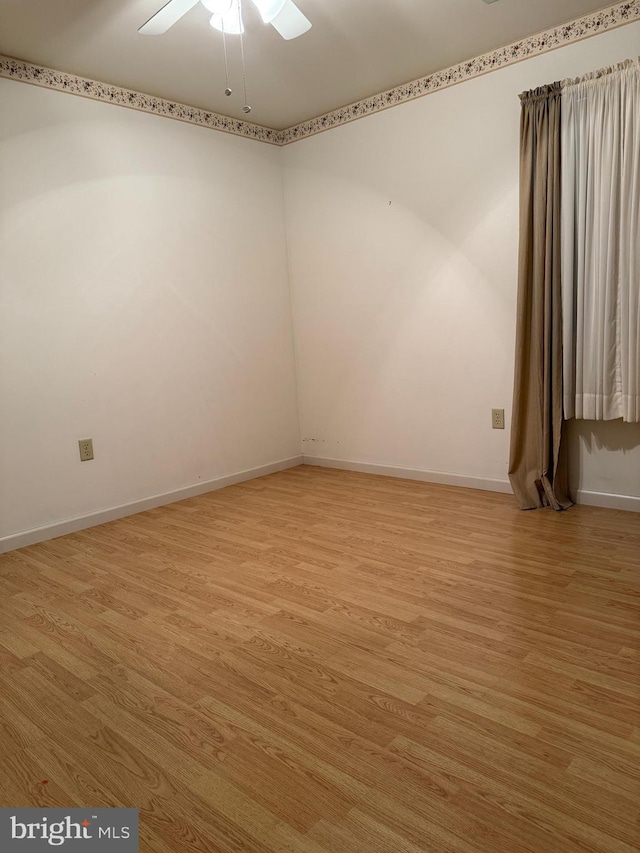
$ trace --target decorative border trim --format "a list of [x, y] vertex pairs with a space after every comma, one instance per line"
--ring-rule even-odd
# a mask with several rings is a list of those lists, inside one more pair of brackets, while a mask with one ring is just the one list
[[53, 524], [10, 535], [0, 538], [0, 554], [72, 533], [118, 519], [217, 490], [236, 484], [301, 465], [303, 460], [301, 454], [290, 458], [196, 484], [115, 507], [60, 521]]
[[386, 109], [396, 106], [526, 59], [593, 36], [607, 30], [640, 20], [640, 0], [630, 0], [578, 19], [430, 75], [410, 82], [283, 130], [282, 146]]
[[80, 77], [4, 56], [0, 56], [0, 77], [11, 79], [141, 111], [268, 143], [278, 145], [282, 144], [282, 132], [241, 120], [234, 119], [223, 115], [112, 85]]
[[0, 76], [181, 121], [279, 146], [286, 145], [327, 130], [421, 97], [456, 84], [624, 25], [640, 20], [640, 0], [628, 0], [467, 61], [282, 130], [273, 129], [198, 108], [47, 68], [0, 55]]

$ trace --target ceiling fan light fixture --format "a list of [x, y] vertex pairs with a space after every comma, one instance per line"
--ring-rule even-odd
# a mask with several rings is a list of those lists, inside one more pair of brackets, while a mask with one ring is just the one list
[[280, 13], [287, 2], [287, 0], [253, 0], [253, 2], [260, 14], [264, 23], [269, 23]]
[[213, 14], [220, 16], [225, 16], [231, 11], [233, 0], [200, 0], [203, 6]]
[[209, 22], [210, 26], [220, 32], [223, 32], [227, 35], [238, 35], [245, 32], [242, 22], [239, 23], [236, 16], [228, 14], [224, 16], [214, 15], [213, 14]]
[[228, 11], [224, 15], [217, 14], [213, 14], [209, 22], [211, 27], [228, 35], [238, 35], [244, 33], [244, 27], [240, 13], [239, 0], [230, 0]]

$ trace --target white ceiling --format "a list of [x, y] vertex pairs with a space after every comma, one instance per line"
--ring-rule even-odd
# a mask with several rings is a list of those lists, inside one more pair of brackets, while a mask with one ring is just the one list
[[488, 5], [482, 0], [296, 0], [297, 5], [314, 24], [310, 31], [296, 40], [284, 41], [272, 27], [263, 25], [252, 2], [244, 0], [248, 103], [253, 107], [250, 116], [243, 115], [242, 82], [238, 37], [227, 37], [233, 97], [225, 97], [222, 35], [207, 26], [210, 15], [200, 3], [163, 36], [139, 36], [137, 30], [166, 0], [0, 0], [0, 53], [42, 65], [280, 129], [428, 74], [613, 4], [595, 0], [499, 0]]

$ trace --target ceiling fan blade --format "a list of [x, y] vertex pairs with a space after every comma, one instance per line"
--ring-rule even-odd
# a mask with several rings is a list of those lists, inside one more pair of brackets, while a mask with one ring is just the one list
[[310, 29], [312, 24], [291, 0], [287, 0], [281, 10], [270, 22], [283, 38], [287, 40], [293, 39], [299, 37]]
[[270, 23], [278, 14], [281, 10], [288, 0], [253, 0], [254, 5], [256, 6], [261, 16], [264, 23]]
[[199, 0], [169, 0], [163, 7], [146, 22], [143, 26], [139, 28], [138, 33], [145, 35], [154, 35], [163, 34], [181, 18], [185, 14], [199, 2]]

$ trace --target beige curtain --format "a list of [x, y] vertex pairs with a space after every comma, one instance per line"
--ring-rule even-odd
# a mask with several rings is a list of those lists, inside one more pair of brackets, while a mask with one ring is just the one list
[[571, 506], [567, 491], [566, 463], [562, 441], [563, 423], [562, 375], [562, 312], [560, 234], [560, 201], [561, 83], [554, 84], [521, 95], [520, 160], [520, 235], [515, 369], [509, 474], [511, 485], [521, 507], [527, 509], [549, 506], [557, 510]]

